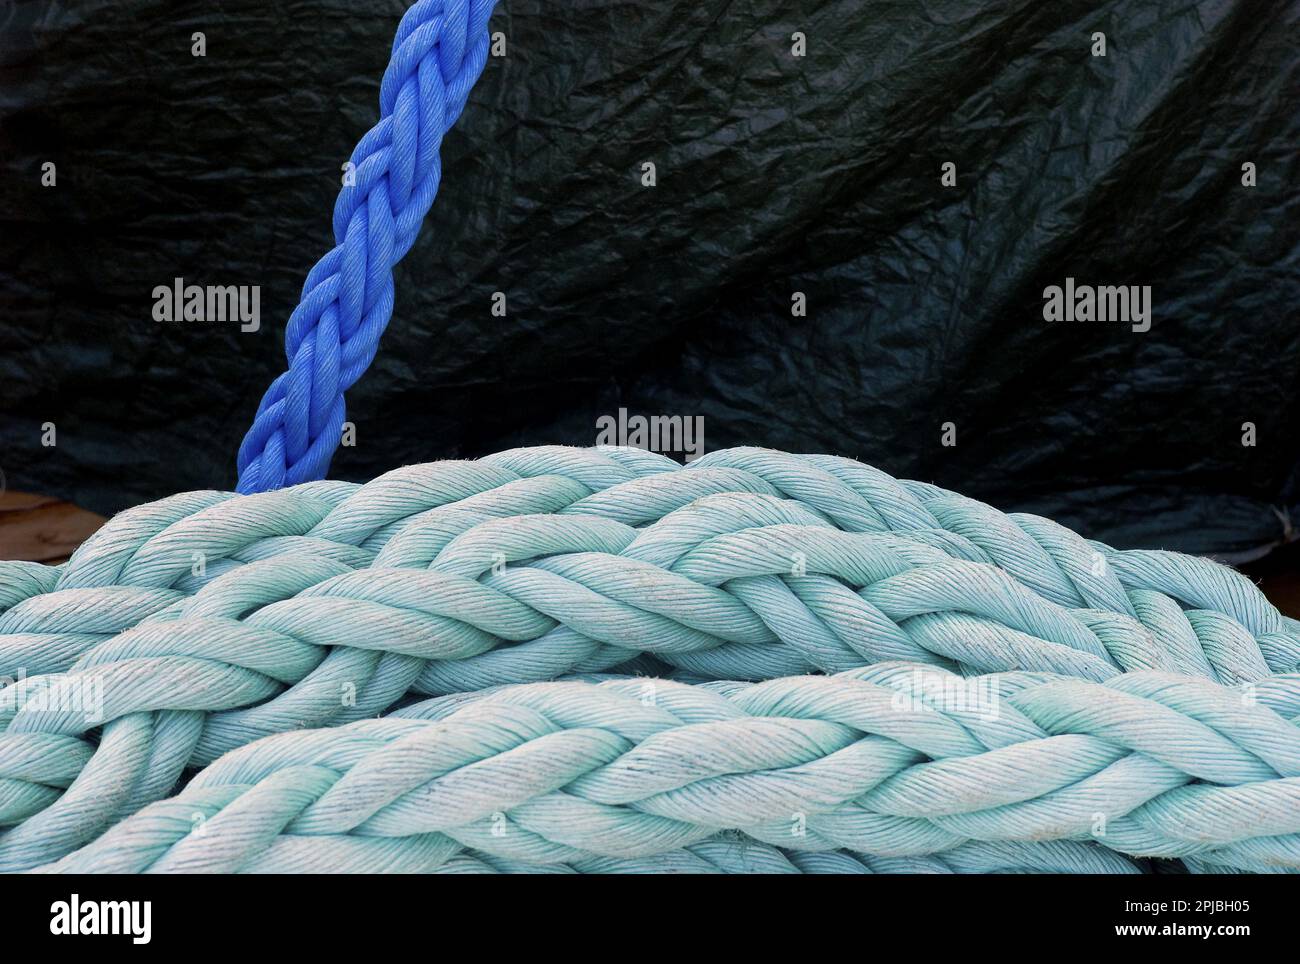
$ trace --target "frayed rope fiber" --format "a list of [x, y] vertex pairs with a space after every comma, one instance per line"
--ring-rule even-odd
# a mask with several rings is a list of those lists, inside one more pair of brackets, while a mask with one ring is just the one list
[[486, 63], [491, 0], [419, 0], [402, 19], [380, 93], [381, 119], [353, 151], [354, 178], [334, 209], [335, 248], [311, 270], [286, 332], [287, 371], [270, 386], [239, 452], [239, 493], [189, 492], [120, 513], [60, 567], [0, 562], [0, 870], [110, 871], [763, 872], [1142, 872], [1158, 857], [1200, 872], [1300, 870], [1300, 623], [1282, 616], [1247, 579], [1215, 563], [1167, 552], [1112, 550], [1038, 516], [1005, 513], [928, 484], [903, 481], [849, 459], [744, 448], [714, 452], [686, 466], [638, 449], [519, 448], [476, 461], [407, 466], [362, 485], [322, 480], [345, 419], [344, 393], [368, 367], [394, 306], [393, 268], [412, 246], [440, 183], [439, 147]]

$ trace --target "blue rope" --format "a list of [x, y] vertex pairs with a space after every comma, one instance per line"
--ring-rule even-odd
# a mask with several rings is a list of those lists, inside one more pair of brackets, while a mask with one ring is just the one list
[[285, 332], [288, 367], [269, 387], [238, 453], [239, 493], [254, 493], [323, 478], [340, 439], [345, 416], [344, 392], [360, 378], [373, 359], [394, 307], [393, 268], [412, 247], [442, 178], [439, 150], [443, 137], [461, 114], [471, 89], [485, 67], [489, 43], [487, 24], [496, 0], [419, 0], [401, 19], [380, 91], [381, 120], [359, 141], [351, 156], [356, 182], [342, 187], [334, 208], [333, 224], [336, 246], [311, 269]]

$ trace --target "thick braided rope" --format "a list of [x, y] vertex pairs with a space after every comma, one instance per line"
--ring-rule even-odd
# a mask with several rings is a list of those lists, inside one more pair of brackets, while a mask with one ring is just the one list
[[[304, 813], [354, 776], [331, 756], [273, 772], [226, 796], [201, 797], [217, 764], [179, 798], [132, 814], [171, 791], [184, 769], [263, 736], [314, 724], [341, 725], [389, 708], [409, 692], [431, 694], [608, 669], [645, 655], [694, 677], [759, 679], [812, 670], [831, 672], [900, 657], [972, 672], [1024, 668], [1104, 681], [1146, 666], [1263, 688], [1283, 704], [1300, 656], [1300, 633], [1241, 578], [1205, 562], [1163, 553], [1117, 553], [1033, 516], [1009, 517], [929, 485], [902, 483], [846, 460], [748, 450], [716, 453], [686, 471], [648, 454], [540, 449], [393, 473], [365, 487], [315, 482], [260, 501], [194, 492], [125, 514], [62, 569], [0, 566], [0, 667], [37, 675], [0, 693], [0, 827], [0, 868], [23, 868], [62, 855], [125, 817], [127, 821], [68, 862], [96, 870], [125, 859], [163, 807], [201, 802], [230, 836], [196, 850], [199, 869], [231, 869], [250, 833], [271, 844], [275, 859], [244, 851], [240, 869], [519, 869], [542, 866], [583, 871], [694, 868], [1036, 870], [1133, 868], [1093, 842], [954, 829], [951, 813], [908, 815], [948, 832], [920, 849], [870, 836], [847, 845], [822, 830], [813, 844], [736, 843], [723, 830], [763, 839], [763, 826], [681, 819], [673, 846], [621, 843], [575, 846], [540, 835], [539, 852], [465, 841], [446, 829], [373, 835], [362, 824], [297, 840]], [[273, 489], [323, 476], [345, 417], [343, 395], [370, 363], [393, 306], [392, 268], [411, 246], [439, 185], [438, 148], [485, 63], [490, 3], [418, 3], [403, 20], [381, 91], [381, 120], [353, 152], [357, 184], [345, 187], [335, 207], [336, 248], [311, 270], [285, 336], [289, 370], [270, 387], [239, 454], [241, 493]], [[1121, 815], [1117, 851], [1184, 858], [1192, 869], [1293, 867], [1290, 828], [1261, 841], [1223, 833], [1189, 843], [1163, 824], [1151, 829], [1146, 808], [1184, 785], [1172, 784]], [[1229, 750], [1257, 754], [1269, 781], [1291, 778], [1289, 750], [1245, 742], [1223, 696], [1202, 696]], [[51, 693], [67, 682], [103, 686], [107, 714], [94, 721], [51, 703]], [[511, 714], [512, 689], [426, 711], [461, 727], [463, 713]], [[1178, 772], [1184, 783], [1235, 770], [1205, 769], [1199, 755]], [[1010, 746], [984, 742], [987, 754], [1053, 738], [1049, 727]], [[498, 755], [576, 728], [544, 717], [551, 728]], [[766, 710], [739, 720], [764, 744]], [[1288, 804], [1289, 785], [1269, 783], [1267, 806]], [[907, 775], [897, 768], [866, 788], [862, 800]], [[186, 864], [171, 851], [138, 868], [169, 869]], [[1051, 766], [1082, 771], [1088, 761], [1047, 753]], [[644, 825], [643, 800], [630, 797], [620, 805]], [[775, 730], [777, 750], [807, 738]], [[885, 737], [867, 726], [852, 747]], [[821, 769], [842, 787], [856, 775]], [[330, 745], [362, 723], [324, 734]], [[509, 762], [502, 791], [518, 792]], [[720, 684], [719, 694], [740, 694], [744, 684]], [[1153, 751], [1117, 740], [1132, 756]], [[1206, 738], [1184, 726], [1179, 740]], [[589, 769], [568, 778], [585, 788]]]
[[[997, 565], [1018, 581], [1058, 605], [1107, 611], [1135, 618], [1149, 629], [1184, 671], [1228, 682], [1261, 674], [1261, 662], [1276, 673], [1300, 666], [1300, 624], [1279, 614], [1246, 578], [1208, 561], [1174, 553], [1112, 550], [1038, 516], [1011, 514], [923, 483], [900, 481], [853, 460], [748, 449], [716, 451], [688, 466], [632, 449], [589, 450], [541, 447], [508, 451], [478, 462], [440, 462], [394, 470], [363, 486], [322, 481], [242, 499], [220, 492], [189, 492], [123, 512], [89, 540], [64, 568], [0, 562], [0, 675], [65, 669], [92, 643], [165, 609], [235, 567], [289, 553], [321, 554], [353, 568], [370, 565], [395, 533], [438, 520], [456, 534], [477, 521], [509, 515], [547, 513], [595, 515], [640, 528], [701, 497], [736, 492], [768, 495], [802, 505], [826, 524], [848, 531], [950, 534], [949, 551], [962, 558]], [[424, 564], [437, 549], [412, 534], [380, 560], [383, 566]]]
[[[643, 679], [533, 684], [431, 701], [385, 719], [275, 736], [228, 754], [198, 775], [177, 797], [145, 808], [51, 869], [78, 872], [428, 870], [445, 864], [464, 849], [508, 863], [582, 865], [597, 859], [632, 861], [680, 853], [732, 832], [787, 851], [912, 858], [958, 851], [972, 842], [1027, 845], [1049, 841], [1100, 842], [1118, 854], [1191, 858], [1206, 867], [1253, 871], [1295, 871], [1300, 858], [1300, 674], [1264, 680], [1253, 697], [1212, 682], [1150, 671], [1119, 675], [1103, 684], [1047, 674], [1014, 673], [967, 680], [928, 666], [893, 663], [833, 676], [691, 686]], [[964, 705], [950, 694], [972, 685], [985, 699]]]
[[238, 453], [239, 492], [250, 493], [322, 478], [339, 443], [345, 416], [344, 392], [359, 379], [373, 359], [394, 305], [393, 268], [410, 249], [436, 194], [441, 176], [440, 147], [443, 136], [454, 125], [487, 60], [489, 41], [486, 26], [496, 0], [419, 0], [402, 18], [380, 89], [381, 120], [359, 141], [351, 156], [355, 182], [345, 182], [334, 207], [333, 226], [336, 246], [310, 270], [286, 330], [287, 369], [268, 389]]
[[[338, 724], [383, 711], [410, 690], [430, 694], [609, 668], [645, 650], [698, 676], [763, 678], [815, 669], [831, 672], [884, 659], [920, 659], [982, 671], [1028, 668], [1102, 679], [1126, 669], [1156, 666], [1239, 682], [1293, 667], [1298, 638], [1245, 580], [1220, 567], [1170, 554], [1108, 552], [1112, 570], [1149, 582], [1107, 587], [1113, 599], [1140, 600], [1147, 625], [1123, 613], [1061, 608], [985, 562], [1007, 539], [986, 525], [970, 527], [983, 546], [946, 529], [901, 526], [901, 533], [846, 533], [831, 523], [861, 526], [871, 504], [820, 491], [805, 458], [750, 451], [773, 464], [657, 472], [628, 478], [627, 465], [660, 465], [656, 457], [633, 451], [551, 450], [510, 451], [483, 463], [443, 463], [400, 470], [361, 488], [320, 483], [248, 498], [202, 494], [205, 507], [175, 519], [182, 496], [155, 505], [166, 525], [157, 526], [149, 506], [87, 546], [56, 579], [70, 588], [30, 597], [5, 614], [10, 659], [46, 659], [48, 673], [76, 664], [71, 681], [109, 692], [104, 721], [24, 707], [16, 697], [0, 707], [0, 825], [17, 826], [0, 837], [0, 867], [24, 868], [62, 853], [171, 789], [184, 770], [260, 736], [302, 726]], [[116, 595], [102, 613], [78, 594], [195, 585], [189, 563], [197, 547], [214, 558], [195, 595], [172, 589], [145, 624], [118, 636], [78, 632], [77, 617], [89, 614], [92, 629], [110, 629]], [[5, 757], [25, 760], [37, 735], [61, 741], [14, 777], [4, 773]], [[1180, 589], [1175, 575], [1204, 574], [1175, 600], [1148, 585]], [[1188, 599], [1230, 602], [1232, 614], [1183, 608]], [[51, 584], [22, 567], [17, 593]], [[880, 474], [837, 459], [840, 474]], [[84, 734], [110, 720], [97, 747]], [[109, 578], [126, 585], [79, 590]], [[789, 572], [795, 556], [802, 557], [803, 575]], [[63, 594], [78, 605], [45, 605]], [[1266, 630], [1255, 638], [1240, 619]], [[1166, 565], [1131, 565], [1129, 556]]]
[[[863, 506], [833, 505], [806, 471], [779, 480], [807, 501], [787, 499], [760, 474], [729, 468], [661, 472], [611, 483], [610, 468], [655, 461], [644, 453], [547, 449], [505, 453], [483, 463], [439, 463], [399, 471], [361, 488], [321, 483], [243, 499], [202, 495], [207, 507], [175, 520], [183, 496], [156, 505], [167, 524], [160, 529], [145, 506], [123, 525], [91, 542], [58, 575], [70, 588], [32, 597], [5, 613], [10, 658], [60, 659], [76, 668], [64, 682], [109, 693], [102, 719], [48, 711], [45, 699], [0, 701], [0, 825], [16, 826], [0, 838], [0, 867], [19, 868], [54, 858], [171, 789], [184, 770], [263, 735], [298, 727], [337, 724], [381, 712], [408, 692], [439, 693], [611, 668], [644, 651], [695, 676], [759, 679], [813, 669], [831, 672], [886, 659], [920, 659], [982, 672], [1023, 668], [1102, 679], [1131, 668], [1160, 667], [1232, 681], [1261, 679], [1294, 665], [1298, 638], [1246, 581], [1219, 566], [1170, 554], [1110, 553], [1118, 569], [1168, 589], [1186, 569], [1205, 575], [1176, 601], [1151, 588], [1119, 585], [1113, 598], [1142, 600], [1146, 624], [1123, 613], [1061, 607], [1011, 579], [979, 544], [941, 528], [915, 527], [896, 533], [846, 533], [830, 523], [853, 524]], [[87, 610], [100, 630], [108, 614], [87, 606], [80, 583], [116, 579], [115, 593], [195, 582], [189, 563], [196, 547], [216, 557], [192, 598], [172, 588], [153, 617], [120, 636], [70, 631]], [[1234, 615], [1181, 608], [1189, 599], [1227, 599]], [[15, 594], [51, 585], [24, 566]], [[46, 740], [38, 763], [26, 762], [36, 738]], [[1128, 564], [1129, 555], [1165, 563], [1165, 568]], [[788, 469], [797, 457], [758, 452]], [[97, 747], [84, 735], [109, 721]], [[75, 595], [73, 608], [45, 605], [62, 596]], [[840, 472], [873, 472], [841, 459]], [[1237, 618], [1267, 630], [1255, 638]], [[11, 756], [22, 763], [10, 776], [3, 762]], [[40, 678], [23, 682], [39, 698]], [[521, 469], [502, 476], [495, 462]]]

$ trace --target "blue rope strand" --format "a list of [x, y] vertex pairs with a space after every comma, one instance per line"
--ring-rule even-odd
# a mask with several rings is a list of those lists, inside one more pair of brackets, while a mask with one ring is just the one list
[[336, 246], [310, 270], [285, 332], [287, 368], [268, 388], [238, 452], [239, 492], [248, 494], [324, 478], [347, 416], [343, 393], [361, 377], [373, 359], [394, 305], [393, 268], [412, 247], [442, 178], [439, 151], [443, 136], [456, 122], [486, 62], [489, 44], [487, 25], [496, 0], [419, 0], [402, 18], [380, 89], [381, 120], [359, 141], [350, 158], [355, 170], [355, 183], [343, 185], [334, 207], [333, 224]]

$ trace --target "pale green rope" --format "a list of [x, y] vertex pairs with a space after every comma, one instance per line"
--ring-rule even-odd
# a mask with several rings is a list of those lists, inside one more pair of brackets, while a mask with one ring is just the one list
[[[531, 684], [408, 708], [399, 716], [271, 737], [231, 753], [201, 772], [176, 798], [148, 806], [51, 869], [74, 872], [427, 871], [443, 865], [464, 848], [515, 864], [584, 866], [594, 860], [639, 861], [688, 851], [729, 831], [784, 850], [895, 858], [959, 855], [974, 842], [1020, 846], [1026, 864], [1043, 841], [1098, 842], [1121, 854], [1195, 858], [1209, 866], [1255, 871], [1300, 869], [1300, 729], [1283, 715], [1300, 709], [1300, 674], [1261, 683], [1272, 709], [1217, 683], [1149, 671], [1117, 676], [1105, 684], [1042, 674], [1012, 674], [967, 681], [928, 666], [887, 664], [833, 677], [803, 676], [753, 684], [686, 685], [645, 679]], [[990, 700], [956, 709], [942, 695], [948, 684], [987, 689]]]
[[[760, 679], [903, 659], [977, 672], [1033, 669], [1100, 681], [1129, 670], [1155, 668], [1229, 683], [1258, 682], [1296, 667], [1300, 633], [1248, 581], [1222, 566], [1177, 554], [1110, 550], [1036, 517], [1011, 516], [924, 484], [901, 482], [851, 460], [744, 449], [714, 453], [686, 467], [639, 450], [544, 447], [502, 453], [477, 462], [444, 462], [398, 469], [363, 486], [323, 482], [252, 496], [190, 492], [115, 517], [59, 571], [8, 563], [0, 572], [0, 675], [34, 674], [0, 693], [0, 826], [0, 868], [23, 869], [61, 856], [172, 789], [185, 771], [260, 737], [309, 726], [337, 725], [383, 712], [409, 693], [438, 694], [601, 671], [650, 655], [646, 669], [698, 678]], [[103, 716], [95, 719], [32, 700], [54, 683], [104, 692]]]

